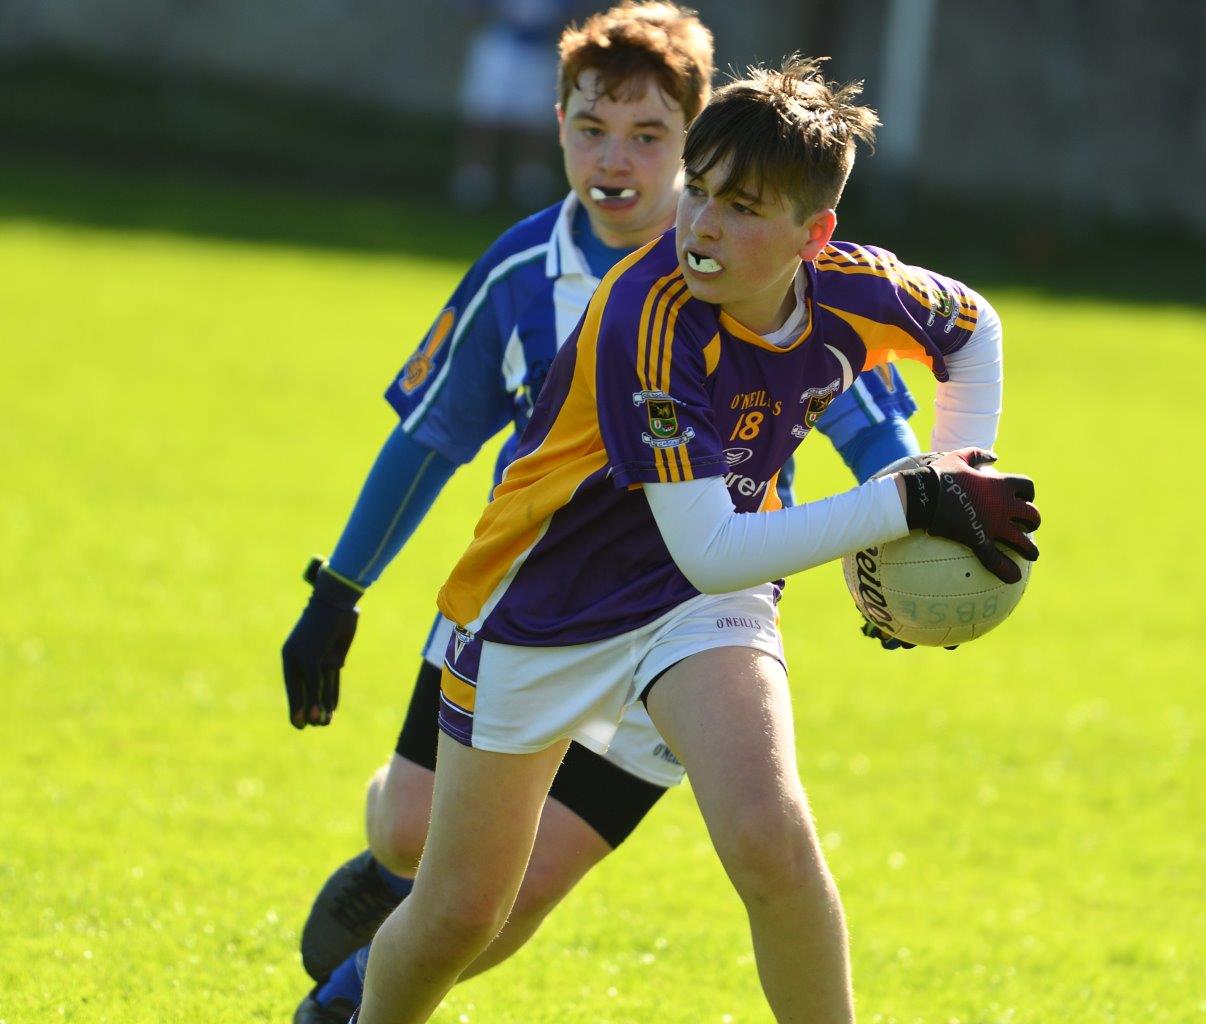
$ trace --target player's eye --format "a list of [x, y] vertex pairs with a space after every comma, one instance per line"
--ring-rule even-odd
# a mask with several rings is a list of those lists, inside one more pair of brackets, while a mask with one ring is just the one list
[[660, 137], [649, 133], [643, 133], [636, 136], [637, 140], [638, 141], [644, 144], [653, 144], [660, 141]]
[[737, 212], [742, 215], [757, 216], [757, 211], [742, 203], [738, 202], [732, 203], [732, 208]]
[[684, 184], [684, 192], [689, 195], [697, 197], [703, 194], [702, 189], [695, 185], [690, 183]]
[[593, 126], [584, 126], [581, 130], [582, 134], [589, 138], [594, 138], [601, 137], [603, 134], [602, 130]]

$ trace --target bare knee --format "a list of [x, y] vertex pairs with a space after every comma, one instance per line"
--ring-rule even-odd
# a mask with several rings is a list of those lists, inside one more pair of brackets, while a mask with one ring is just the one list
[[428, 819], [415, 814], [411, 808], [386, 805], [378, 810], [374, 824], [369, 834], [369, 845], [374, 858], [388, 870], [398, 875], [412, 877], [416, 874], [426, 838]]
[[511, 904], [503, 894], [490, 889], [475, 892], [463, 890], [444, 891], [442, 896], [428, 898], [431, 894], [417, 887], [391, 919], [391, 926], [404, 918], [407, 912], [414, 916], [406, 923], [420, 938], [425, 955], [462, 970], [478, 958], [502, 930]]
[[532, 853], [510, 917], [510, 924], [527, 924], [532, 932], [550, 911], [564, 898], [590, 869], [611, 852], [612, 846], [581, 816], [556, 800], [551, 799], [546, 802]]
[[546, 916], [564, 897], [572, 887], [577, 877], [569, 878], [560, 864], [544, 864], [534, 859], [529, 865], [508, 920], [510, 927], [518, 926], [528, 933], [534, 932]]
[[468, 896], [449, 905], [440, 920], [440, 928], [446, 936], [446, 941], [468, 959], [475, 957], [498, 935], [507, 919], [508, 905], [488, 896], [473, 897]]
[[366, 810], [366, 827], [369, 845], [375, 859], [394, 874], [414, 877], [425, 843], [430, 820], [433, 772], [396, 756], [390, 765], [379, 770], [370, 782]]
[[[561, 898], [562, 892], [529, 885], [529, 877], [525, 876], [523, 885], [509, 914], [495, 935], [490, 937], [489, 942], [461, 973], [462, 981], [486, 971], [507, 959], [521, 948], [536, 932], [550, 911]], [[473, 942], [479, 942], [481, 933], [469, 936]], [[483, 930], [488, 922], [482, 922]]]
[[718, 838], [717, 848], [728, 874], [743, 901], [765, 904], [800, 890], [812, 889], [823, 896], [832, 892], [834, 887], [804, 804], [786, 808], [770, 801], [766, 806], [756, 802], [740, 809], [727, 824], [722, 836]]

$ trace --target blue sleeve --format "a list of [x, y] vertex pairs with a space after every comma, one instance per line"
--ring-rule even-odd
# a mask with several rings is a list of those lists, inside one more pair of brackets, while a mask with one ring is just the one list
[[455, 471], [456, 465], [434, 450], [417, 442], [399, 426], [395, 428], [383, 446], [369, 474], [329, 563], [335, 572], [365, 588], [373, 583], [401, 549], [427, 513], [439, 492]]
[[828, 437], [861, 484], [885, 466], [904, 456], [919, 453], [917, 441], [906, 421], [918, 408], [896, 367], [889, 364], [865, 372], [856, 379], [851, 387], [833, 402], [818, 421], [817, 428]]
[[385, 397], [398, 414], [406, 433], [455, 464], [469, 463], [481, 446], [510, 421], [514, 409], [502, 378], [503, 352], [515, 319], [509, 276], [513, 267], [506, 261], [499, 264], [492, 249], [470, 269], [421, 343], [388, 387]]
[[817, 427], [839, 450], [867, 427], [875, 425], [895, 416], [907, 420], [918, 408], [896, 367], [889, 364], [861, 373], [850, 388], [832, 402], [817, 422]]
[[920, 448], [914, 433], [907, 421], [897, 415], [883, 422], [867, 427], [838, 450], [860, 484], [865, 482], [886, 466], [906, 456], [919, 454]]

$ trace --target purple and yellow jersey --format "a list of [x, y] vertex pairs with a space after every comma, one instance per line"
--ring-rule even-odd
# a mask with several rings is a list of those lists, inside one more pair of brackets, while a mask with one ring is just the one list
[[599, 286], [576, 330], [558, 353], [513, 461], [478, 524], [474, 540], [439, 593], [439, 607], [448, 618], [488, 640], [524, 646], [564, 646], [614, 636], [648, 623], [698, 593], [674, 565], [639, 485], [723, 476], [738, 512], [768, 511], [781, 507], [774, 484], [779, 470], [829, 406], [865, 369], [897, 356], [921, 359], [941, 381], [946, 375], [944, 356], [964, 345], [976, 323], [976, 297], [957, 282], [904, 264], [882, 249], [833, 242], [808, 269], [808, 317], [796, 341], [776, 348], [711, 305], [692, 298], [679, 267], [673, 230], [619, 263]]

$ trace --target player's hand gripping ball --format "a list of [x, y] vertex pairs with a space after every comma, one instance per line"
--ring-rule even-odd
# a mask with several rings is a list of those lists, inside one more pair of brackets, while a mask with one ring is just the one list
[[1038, 549], [1028, 534], [1039, 527], [1040, 517], [1032, 502], [1035, 488], [1027, 476], [1004, 476], [986, 467], [996, 457], [976, 448], [940, 455], [931, 453], [898, 461], [878, 474], [903, 472], [908, 496], [908, 520], [913, 529], [906, 537], [866, 548], [842, 559], [845, 580], [856, 605], [880, 637], [889, 637], [908, 645], [952, 647], [982, 636], [1003, 622], [1022, 599]]

